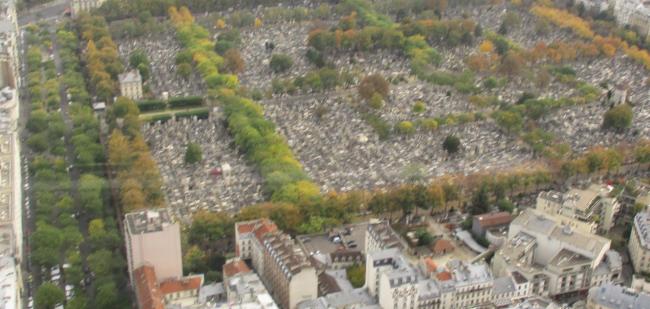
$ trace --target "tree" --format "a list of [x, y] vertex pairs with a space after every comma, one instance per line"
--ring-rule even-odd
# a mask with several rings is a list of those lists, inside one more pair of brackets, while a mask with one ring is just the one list
[[189, 273], [203, 273], [208, 270], [207, 263], [207, 257], [204, 251], [200, 249], [197, 245], [192, 245], [188, 250], [186, 254], [184, 255], [183, 260], [184, 273], [188, 274]]
[[389, 84], [384, 77], [378, 74], [371, 74], [373, 75], [366, 76], [361, 82], [358, 87], [358, 91], [362, 98], [368, 100], [376, 93], [380, 95], [385, 99], [389, 96]]
[[289, 55], [283, 54], [273, 54], [269, 63], [271, 70], [275, 73], [281, 73], [286, 71], [292, 67], [293, 63], [293, 61]]
[[79, 193], [80, 201], [82, 206], [85, 211], [93, 216], [101, 215], [103, 207], [102, 191], [105, 185], [105, 181], [101, 178], [98, 177], [91, 174], [85, 174], [81, 176], [79, 183]]
[[41, 221], [37, 225], [36, 231], [31, 236], [31, 244], [33, 249], [32, 252], [31, 257], [34, 263], [49, 268], [59, 263], [59, 255], [63, 242], [63, 235], [60, 229]]
[[366, 270], [365, 264], [356, 264], [351, 266], [346, 269], [346, 272], [348, 279], [354, 288], [358, 288], [362, 287], [365, 283], [365, 268]]
[[415, 133], [415, 128], [414, 124], [410, 121], [402, 121], [398, 123], [396, 128], [399, 133], [404, 134], [406, 135]]
[[416, 231], [416, 236], [418, 239], [418, 246], [428, 246], [432, 244], [434, 240], [434, 238], [425, 228], [421, 228]]
[[202, 151], [200, 145], [199, 145], [195, 143], [189, 143], [186, 149], [185, 158], [185, 163], [188, 164], [194, 164], [200, 162], [202, 159]]
[[31, 133], [38, 133], [48, 129], [48, 115], [46, 111], [42, 110], [36, 110], [31, 112], [29, 119], [27, 123], [27, 127]]
[[192, 72], [192, 65], [184, 62], [185, 63], [180, 63], [177, 67], [177, 74], [181, 76], [183, 78], [187, 80]]
[[234, 74], [238, 74], [243, 72], [245, 64], [238, 50], [234, 49], [230, 49], [225, 52], [224, 56], [225, 66], [228, 71]]
[[483, 183], [479, 189], [479, 190], [475, 192], [472, 198], [472, 208], [470, 212], [473, 215], [481, 214], [489, 212], [489, 194], [487, 184]]
[[523, 120], [520, 114], [515, 112], [509, 111], [500, 111], [494, 113], [494, 118], [498, 125], [506, 129], [508, 133], [515, 133], [520, 131], [523, 124]]
[[383, 97], [378, 93], [374, 93], [371, 97], [369, 101], [369, 106], [375, 109], [380, 109], [383, 105]]
[[618, 131], [622, 131], [630, 127], [632, 120], [633, 116], [633, 112], [631, 107], [627, 104], [621, 104], [612, 108], [605, 113], [603, 123], [603, 128], [608, 129], [612, 129]]
[[499, 68], [500, 72], [511, 76], [519, 73], [524, 65], [524, 60], [522, 56], [516, 51], [510, 50], [505, 55], [502, 60], [501, 64]]
[[35, 297], [35, 309], [53, 309], [57, 306], [63, 304], [65, 298], [65, 294], [59, 287], [52, 283], [47, 282], [39, 286]]
[[461, 143], [459, 138], [453, 135], [448, 135], [443, 142], [443, 148], [448, 154], [452, 154], [457, 153], [460, 149]]

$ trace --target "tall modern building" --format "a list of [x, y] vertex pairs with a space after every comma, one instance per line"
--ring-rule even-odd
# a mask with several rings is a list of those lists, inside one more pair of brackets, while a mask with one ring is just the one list
[[159, 281], [163, 281], [169, 279], [177, 279], [183, 277], [182, 266], [182, 257], [180, 235], [180, 227], [178, 223], [172, 221], [166, 208], [157, 210], [145, 210], [127, 214], [124, 219], [126, 248], [127, 252], [128, 268], [133, 286], [134, 281], [133, 274], [134, 270], [144, 265], [150, 266], [154, 268]]

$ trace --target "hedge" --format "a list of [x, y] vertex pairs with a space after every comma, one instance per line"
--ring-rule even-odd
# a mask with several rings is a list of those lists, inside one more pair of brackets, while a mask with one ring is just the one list
[[192, 96], [190, 97], [183, 97], [173, 98], [169, 99], [168, 104], [170, 108], [196, 107], [201, 106], [203, 103], [203, 98], [199, 96]]
[[209, 111], [206, 107], [205, 109], [194, 110], [194, 111], [179, 112], [175, 114], [176, 118], [177, 119], [186, 118], [190, 118], [194, 116], [195, 116], [199, 119], [207, 119], [209, 116]]
[[171, 119], [173, 117], [171, 113], [167, 114], [163, 114], [157, 115], [147, 118], [147, 122], [151, 123], [159, 121], [162, 123], [164, 123]]
[[137, 102], [138, 107], [141, 112], [156, 111], [165, 109], [167, 105], [164, 101], [160, 100], [143, 100], [145, 101], [141, 101]]

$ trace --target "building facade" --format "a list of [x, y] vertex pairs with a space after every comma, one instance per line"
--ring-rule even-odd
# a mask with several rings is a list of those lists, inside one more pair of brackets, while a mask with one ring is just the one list
[[122, 96], [127, 97], [133, 100], [138, 100], [143, 97], [142, 78], [138, 70], [130, 70], [118, 76], [120, 88], [120, 92]]
[[611, 240], [592, 234], [573, 230], [570, 226], [561, 224], [542, 212], [534, 209], [526, 209], [512, 222], [505, 245], [495, 253], [492, 263], [494, 273], [498, 276], [504, 276], [515, 271], [522, 275], [526, 280], [530, 282], [532, 294], [542, 296], [556, 296], [587, 291], [592, 286], [609, 282], [620, 282], [622, 268], [619, 254], [610, 249]]
[[96, 8], [98, 8], [106, 1], [104, 0], [72, 0], [71, 7], [72, 11], [72, 15], [75, 16], [79, 15], [82, 12], [86, 12]]
[[536, 209], [540, 210], [550, 215], [556, 216], [560, 216], [559, 220], [565, 225], [569, 226], [573, 229], [591, 233], [595, 233], [599, 231], [606, 232], [610, 230], [615, 224], [615, 219], [621, 208], [617, 198], [610, 196], [613, 188], [609, 186], [593, 184], [584, 189], [574, 188], [565, 193], [554, 191], [541, 192], [538, 196], [536, 202]]
[[134, 283], [132, 274], [135, 269], [143, 265], [149, 265], [154, 268], [159, 281], [163, 281], [169, 279], [177, 279], [183, 277], [182, 268], [182, 256], [180, 236], [180, 225], [172, 220], [166, 208], [157, 210], [147, 210], [126, 214], [124, 219], [126, 248], [129, 273], [131, 277], [132, 284]]
[[636, 292], [630, 289], [618, 285], [606, 284], [599, 287], [594, 287], [589, 290], [586, 307], [588, 309], [641, 309], [650, 308], [650, 294]]
[[309, 261], [305, 253], [290, 236], [279, 231], [273, 222], [267, 219], [257, 220], [237, 223], [235, 227], [237, 254], [241, 259], [250, 258], [252, 265], [278, 306], [282, 308], [292, 309], [297, 307], [298, 303], [316, 299], [318, 295], [318, 277], [316, 269]]
[[646, 212], [640, 212], [634, 217], [633, 225], [628, 244], [628, 251], [635, 271], [639, 273], [642, 272], [650, 272], [650, 213]]

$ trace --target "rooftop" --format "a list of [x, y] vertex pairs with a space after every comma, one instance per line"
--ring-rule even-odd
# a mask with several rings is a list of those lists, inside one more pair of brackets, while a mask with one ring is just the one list
[[643, 293], [638, 293], [623, 287], [607, 283], [598, 287], [594, 287], [589, 290], [588, 300], [596, 304], [609, 308], [636, 309], [647, 309], [650, 302], [650, 295]]
[[243, 307], [260, 308], [277, 309], [278, 307], [273, 301], [257, 274], [253, 272], [247, 273], [240, 273], [231, 278], [228, 278], [226, 283], [228, 292], [228, 302], [232, 304], [237, 304]]
[[128, 230], [130, 234], [137, 234], [157, 232], [163, 230], [163, 228], [173, 223], [167, 209], [160, 209], [156, 210], [146, 210], [130, 213], [125, 215], [125, 220], [127, 223]]
[[178, 279], [172, 279], [164, 281], [160, 283], [160, 291], [164, 294], [169, 294], [183, 291], [194, 290], [198, 290], [201, 286], [203, 282], [203, 275], [192, 275], [194, 276], [189, 276]]
[[406, 247], [402, 240], [396, 232], [392, 229], [387, 221], [380, 221], [382, 222], [368, 224], [367, 230], [371, 237], [382, 244], [382, 248], [394, 248], [405, 249]]
[[513, 292], [517, 289], [515, 289], [515, 284], [512, 278], [510, 277], [502, 277], [494, 280], [493, 287], [493, 295], [505, 294], [508, 293]]
[[[572, 229], [568, 226], [562, 226], [540, 211], [534, 209], [528, 208], [517, 217], [513, 221], [510, 228], [511, 233], [515, 231], [524, 231], [532, 237], [547, 237], [555, 240], [561, 243], [557, 248], [567, 248], [588, 258], [593, 259], [599, 256], [604, 250], [609, 248], [612, 241], [600, 236]], [[548, 248], [539, 248], [545, 250]]]
[[131, 70], [124, 73], [118, 75], [119, 82], [122, 83], [126, 83], [141, 82], [142, 80], [141, 76], [138, 70]]
[[508, 212], [497, 212], [495, 213], [488, 213], [474, 216], [475, 219], [482, 228], [487, 228], [502, 225], [509, 224], [512, 220], [512, 215]]
[[242, 273], [247, 273], [251, 271], [251, 270], [246, 264], [246, 263], [241, 260], [237, 260], [229, 261], [223, 265], [223, 275], [227, 277], [231, 277], [237, 274]]
[[133, 275], [135, 282], [137, 299], [140, 309], [164, 309], [165, 307], [163, 301], [163, 295], [157, 284], [157, 280], [154, 268], [152, 266], [144, 265], [134, 270]]
[[291, 237], [283, 233], [277, 232], [275, 233], [267, 234], [263, 240], [263, 245], [269, 253], [281, 267], [285, 276], [289, 277], [301, 272], [305, 268], [311, 267], [311, 266], [303, 250], [297, 246], [291, 238]]

